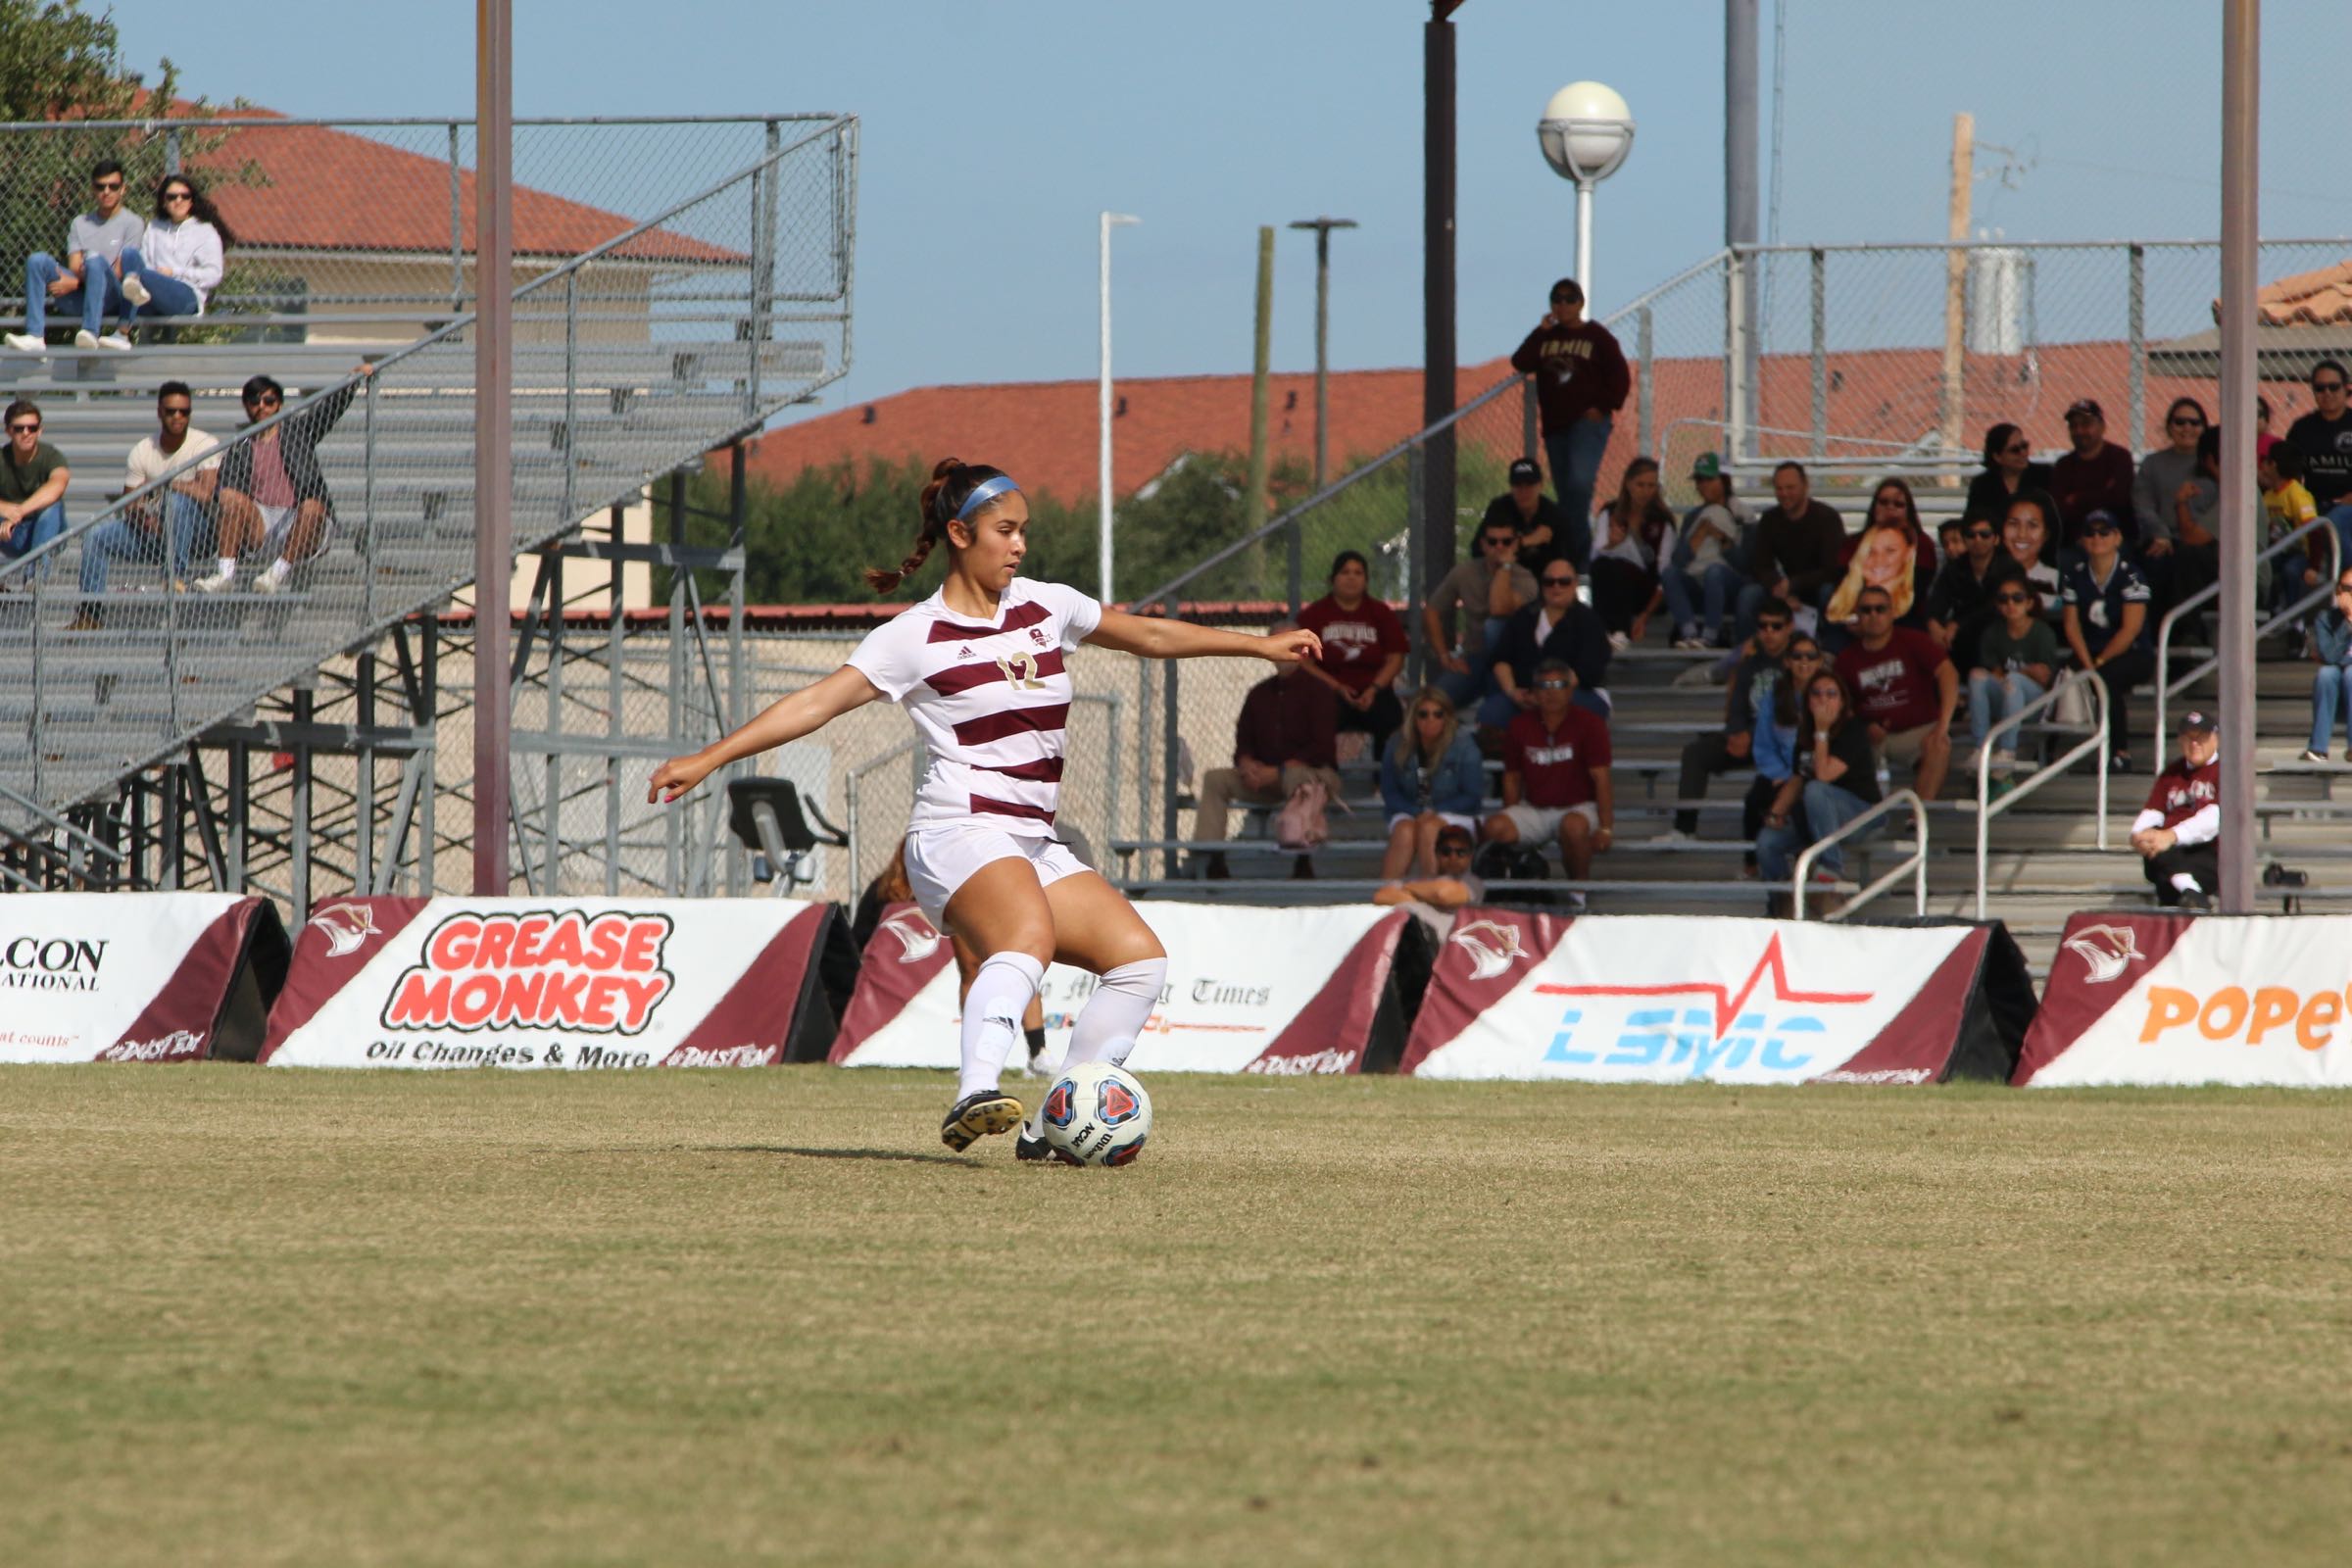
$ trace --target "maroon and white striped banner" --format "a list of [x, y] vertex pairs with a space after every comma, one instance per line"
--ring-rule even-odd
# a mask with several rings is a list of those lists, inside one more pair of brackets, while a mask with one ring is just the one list
[[273, 906], [261, 898], [200, 893], [12, 894], [0, 900], [0, 1061], [180, 1061], [215, 1055], [250, 1057], [259, 1046], [270, 995], [284, 967], [284, 936]]

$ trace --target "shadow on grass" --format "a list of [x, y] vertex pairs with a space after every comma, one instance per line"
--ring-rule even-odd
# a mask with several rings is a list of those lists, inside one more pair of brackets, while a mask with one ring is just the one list
[[700, 1147], [696, 1152], [776, 1154], [822, 1159], [849, 1159], [893, 1162], [932, 1163], [962, 1167], [976, 1167], [980, 1162], [974, 1158], [952, 1154], [865, 1149], [747, 1145]]

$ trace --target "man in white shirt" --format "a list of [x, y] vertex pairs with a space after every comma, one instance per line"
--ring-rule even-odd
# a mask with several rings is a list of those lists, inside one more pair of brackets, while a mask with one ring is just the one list
[[133, 495], [171, 474], [167, 486], [131, 502], [119, 516], [98, 524], [84, 540], [80, 571], [81, 611], [68, 630], [86, 631], [100, 628], [110, 564], [115, 560], [148, 564], [166, 563], [175, 591], [184, 590], [186, 564], [203, 546], [221, 460], [217, 440], [192, 426], [192, 394], [185, 382], [168, 381], [158, 392], [159, 433], [141, 440], [130, 453], [124, 480], [124, 494]]

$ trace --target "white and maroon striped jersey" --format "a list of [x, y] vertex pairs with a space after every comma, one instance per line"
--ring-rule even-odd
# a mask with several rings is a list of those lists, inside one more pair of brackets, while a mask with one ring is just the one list
[[1098, 602], [1062, 584], [1016, 579], [1002, 593], [994, 624], [967, 620], [946, 608], [938, 592], [867, 634], [847, 662], [911, 715], [931, 756], [908, 826], [984, 825], [1027, 836], [1052, 837], [1072, 690], [1064, 662], [1102, 618]]

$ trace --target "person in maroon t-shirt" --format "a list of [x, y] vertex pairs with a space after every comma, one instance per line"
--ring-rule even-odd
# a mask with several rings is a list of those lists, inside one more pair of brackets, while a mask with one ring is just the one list
[[1949, 727], [1959, 697], [1958, 677], [1947, 654], [1928, 633], [1892, 624], [1891, 598], [1884, 588], [1872, 585], [1857, 597], [1855, 614], [1859, 637], [1837, 657], [1835, 668], [1855, 694], [1857, 714], [1867, 721], [1870, 738], [1884, 760], [1915, 762], [1914, 788], [1924, 802], [1936, 800], [1950, 762]]
[[[1556, 840], [1568, 879], [1582, 882], [1589, 875], [1592, 854], [1608, 849], [1614, 840], [1610, 736], [1604, 719], [1572, 702], [1577, 679], [1572, 665], [1557, 659], [1539, 663], [1533, 680], [1537, 707], [1514, 715], [1507, 726], [1501, 793], [1504, 808], [1485, 821], [1481, 836], [1490, 843], [1541, 846], [1547, 838]], [[1581, 913], [1586, 902], [1581, 891], [1568, 895], [1569, 909]]]
[[1347, 549], [1335, 557], [1329, 578], [1331, 593], [1301, 610], [1298, 624], [1315, 631], [1322, 640], [1321, 658], [1306, 664], [1311, 676], [1332, 691], [1337, 707], [1337, 730], [1367, 732], [1371, 738], [1369, 755], [1377, 760], [1402, 720], [1401, 705], [1393, 688], [1410, 644], [1399, 617], [1386, 603], [1368, 595], [1368, 565], [1362, 553]]
[[1510, 358], [1515, 369], [1535, 377], [1544, 447], [1561, 509], [1573, 529], [1589, 531], [1594, 486], [1610, 436], [1612, 416], [1624, 404], [1631, 389], [1631, 373], [1617, 339], [1605, 326], [1585, 319], [1586, 294], [1573, 278], [1561, 278], [1551, 286], [1548, 311]]
[[2059, 508], [2066, 540], [2072, 544], [2084, 519], [2094, 511], [2104, 511], [2121, 519], [2134, 516], [2133, 488], [2135, 476], [2131, 451], [2106, 441], [2103, 412], [2096, 400], [2084, 398], [2072, 403], [2065, 415], [2072, 450], [2053, 464], [2051, 492]]
[[2159, 772], [2144, 807], [2132, 824], [2132, 845], [2143, 859], [2143, 870], [2161, 905], [2199, 911], [2214, 907], [2211, 890], [2219, 881], [2220, 785], [2217, 723], [2210, 710], [2191, 710], [2180, 723], [2180, 758]]

